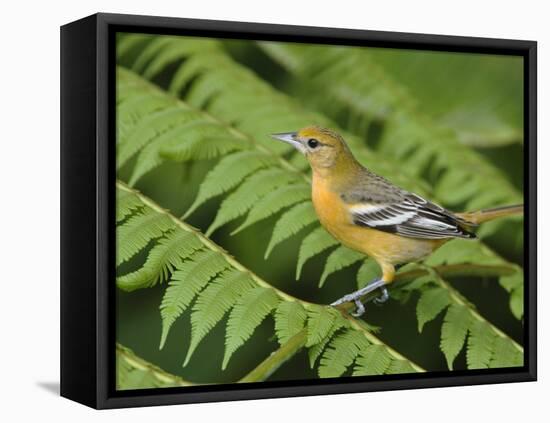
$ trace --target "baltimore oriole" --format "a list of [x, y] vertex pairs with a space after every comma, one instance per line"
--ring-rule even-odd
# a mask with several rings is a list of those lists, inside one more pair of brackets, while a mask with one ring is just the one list
[[372, 257], [381, 267], [382, 277], [332, 303], [336, 305], [353, 300], [357, 308], [354, 315], [359, 316], [365, 312], [361, 297], [379, 288], [383, 293], [377, 300], [382, 302], [388, 299], [387, 285], [393, 281], [395, 274], [395, 266], [424, 258], [449, 240], [455, 238], [476, 238], [473, 229], [480, 223], [504, 216], [523, 213], [523, 205], [507, 206], [473, 212], [454, 213], [413, 193], [396, 186], [384, 178], [363, 167], [355, 158], [343, 138], [334, 131], [312, 125], [295, 132], [272, 134], [273, 138], [289, 143], [306, 156], [312, 169], [312, 201], [317, 215], [324, 228], [344, 245]]

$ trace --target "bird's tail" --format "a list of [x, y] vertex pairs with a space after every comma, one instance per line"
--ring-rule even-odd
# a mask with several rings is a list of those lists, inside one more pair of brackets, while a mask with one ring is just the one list
[[468, 212], [456, 214], [461, 218], [476, 225], [502, 217], [514, 215], [523, 214], [524, 210], [523, 204], [519, 205], [504, 206], [493, 208], [481, 210], [473, 212]]

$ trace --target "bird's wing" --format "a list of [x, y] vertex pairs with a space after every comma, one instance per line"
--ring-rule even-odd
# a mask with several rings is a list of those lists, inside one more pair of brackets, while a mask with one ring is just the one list
[[432, 239], [441, 239], [458, 237], [463, 238], [476, 238], [474, 234], [465, 229], [474, 225], [460, 218], [449, 211], [414, 194], [406, 192], [395, 193], [385, 201], [369, 201], [364, 196], [363, 201], [349, 205], [352, 220], [354, 224], [400, 235], [413, 238]]

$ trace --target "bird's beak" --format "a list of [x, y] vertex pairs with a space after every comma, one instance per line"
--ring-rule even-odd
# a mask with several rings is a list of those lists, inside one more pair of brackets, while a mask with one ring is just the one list
[[296, 148], [296, 149], [302, 153], [305, 153], [305, 149], [302, 143], [298, 140], [296, 132], [285, 132], [287, 133], [283, 133], [271, 134], [271, 137], [278, 140], [285, 142], [291, 145]]

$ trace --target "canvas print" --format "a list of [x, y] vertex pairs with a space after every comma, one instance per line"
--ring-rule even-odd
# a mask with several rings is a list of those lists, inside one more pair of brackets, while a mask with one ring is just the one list
[[422, 373], [458, 374], [524, 366], [524, 260], [524, 168], [524, 64], [521, 56], [129, 33], [116, 34], [116, 352], [116, 390], [127, 390], [224, 384], [361, 378], [365, 380]]

